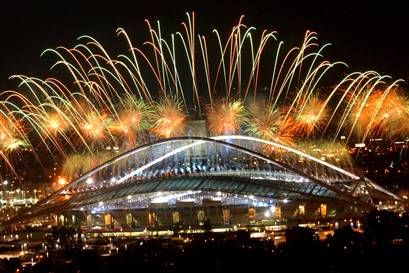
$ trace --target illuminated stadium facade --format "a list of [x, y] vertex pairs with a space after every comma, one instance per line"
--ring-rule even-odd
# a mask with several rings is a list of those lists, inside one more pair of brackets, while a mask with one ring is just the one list
[[268, 219], [315, 218], [342, 217], [373, 209], [380, 200], [399, 202], [400, 198], [368, 179], [297, 150], [277, 143], [247, 136], [234, 135], [210, 137], [180, 137], [165, 139], [137, 147], [102, 164], [8, 221], [6, 225], [21, 223], [52, 215], [59, 224], [93, 227], [103, 225], [126, 227], [168, 227], [176, 224], [185, 225], [203, 224], [204, 219], [209, 219], [215, 225], [246, 224]]

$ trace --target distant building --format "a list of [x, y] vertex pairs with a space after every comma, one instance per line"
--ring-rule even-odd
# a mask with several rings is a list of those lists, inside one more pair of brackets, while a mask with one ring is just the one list
[[190, 120], [192, 121], [188, 121], [186, 125], [186, 134], [187, 136], [204, 137], [208, 137], [208, 134], [206, 126], [206, 121], [204, 120]]

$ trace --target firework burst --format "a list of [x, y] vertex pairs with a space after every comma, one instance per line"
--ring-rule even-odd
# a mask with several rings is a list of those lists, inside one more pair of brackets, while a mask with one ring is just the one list
[[[321, 82], [334, 66], [343, 66], [342, 62], [332, 63], [322, 57], [327, 44], [320, 47], [316, 33], [307, 31], [300, 45], [287, 49], [283, 42], [278, 40], [275, 31], [264, 31], [258, 36], [255, 27], [246, 27], [242, 16], [227, 37], [222, 37], [218, 31], [214, 31], [216, 46], [208, 50], [212, 43], [210, 39], [195, 32], [195, 14], [187, 14], [187, 22], [182, 23], [183, 30], [166, 39], [158, 22], [156, 26], [147, 21], [150, 38], [141, 48], [133, 44], [124, 29], [118, 29], [117, 34], [126, 40], [128, 47], [127, 53], [114, 57], [95, 39], [89, 36], [78, 37], [79, 44], [72, 48], [60, 47], [43, 52], [58, 58], [52, 68], [59, 67], [65, 70], [70, 79], [70, 84], [66, 84], [55, 78], [40, 79], [17, 74], [11, 78], [19, 80], [21, 90], [3, 92], [0, 105], [6, 109], [2, 114], [4, 120], [0, 120], [0, 150], [7, 161], [7, 154], [29, 145], [29, 138], [40, 142], [55, 157], [55, 147], [59, 154], [65, 156], [77, 152], [81, 155], [86, 152], [98, 154], [109, 145], [125, 150], [145, 141], [150, 132], [157, 138], [166, 138], [185, 134], [185, 124], [189, 114], [204, 116], [201, 109], [206, 109], [208, 130], [215, 135], [245, 132], [257, 137], [292, 145], [307, 138], [313, 139], [320, 133], [324, 138], [337, 137], [346, 130], [350, 135], [357, 134], [363, 141], [369, 136], [377, 135], [389, 138], [405, 137], [409, 135], [408, 99], [396, 90], [399, 80], [388, 85], [390, 77], [381, 75], [373, 71], [351, 73], [318, 98], [318, 90]], [[261, 89], [266, 101], [247, 108], [244, 104], [251, 96], [258, 97]], [[203, 96], [211, 103], [206, 106], [201, 104]], [[261, 71], [265, 66], [272, 69]]]
[[176, 98], [172, 97], [165, 97], [155, 106], [155, 110], [153, 114], [153, 118], [154, 122], [151, 132], [158, 138], [167, 138], [176, 136], [183, 135], [185, 128], [185, 122], [187, 117], [183, 111], [182, 102]]
[[327, 111], [325, 107], [325, 103], [316, 96], [313, 96], [303, 104], [302, 104], [296, 115], [295, 122], [296, 120], [296, 131], [302, 135], [307, 136], [311, 135], [314, 131], [318, 130], [322, 130], [327, 120], [328, 116]]
[[14, 152], [26, 147], [30, 146], [30, 145], [26, 138], [24, 134], [24, 130], [20, 122], [13, 119], [7, 118], [9, 119], [0, 119], [0, 150], [6, 153]]
[[271, 104], [252, 102], [248, 108], [248, 117], [246, 123], [245, 132], [253, 136], [268, 140], [273, 140], [277, 137], [282, 125], [281, 123], [282, 119], [279, 109], [273, 108]]
[[222, 100], [215, 102], [208, 107], [207, 118], [208, 125], [209, 129], [212, 133], [216, 135], [225, 134], [233, 134], [238, 132], [244, 123], [246, 119], [246, 113], [244, 105], [241, 100], [236, 100], [230, 101], [226, 99], [222, 99]]
[[90, 111], [85, 114], [83, 123], [81, 125], [81, 130], [86, 139], [91, 143], [95, 145], [104, 145], [111, 139], [113, 139], [109, 137], [112, 136], [109, 130], [110, 126], [112, 123], [112, 119], [105, 114], [101, 114], [94, 111]]
[[122, 138], [130, 144], [133, 145], [138, 142], [138, 138], [142, 138], [143, 133], [150, 129], [152, 121], [153, 110], [150, 106], [141, 100], [136, 98], [135, 96], [127, 95], [121, 100], [120, 105], [121, 110], [119, 114], [119, 119], [111, 124], [111, 128], [114, 134]]
[[354, 129], [355, 134], [365, 140], [368, 136], [381, 137], [394, 140], [394, 139], [407, 136], [409, 131], [409, 102], [408, 98], [404, 96], [397, 89], [389, 90], [376, 90], [371, 92], [369, 88], [360, 99], [356, 101], [353, 109], [353, 113], [350, 117], [349, 122], [349, 126]]

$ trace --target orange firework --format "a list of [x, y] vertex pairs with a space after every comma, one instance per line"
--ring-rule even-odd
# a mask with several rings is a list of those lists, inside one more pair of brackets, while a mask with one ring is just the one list
[[91, 112], [86, 113], [84, 117], [85, 119], [81, 127], [85, 137], [93, 141], [99, 141], [104, 140], [109, 132], [108, 129], [111, 122], [111, 121], [110, 117], [109, 119], [106, 114], [100, 114], [93, 111], [89, 111]]
[[294, 139], [297, 132], [296, 122], [290, 117], [285, 120], [285, 122], [282, 118], [280, 121], [280, 128], [273, 140], [287, 145], [291, 145], [294, 143]]
[[20, 122], [14, 119], [10, 119], [10, 116], [6, 119], [0, 119], [0, 148], [1, 152], [9, 153], [20, 149], [29, 145], [24, 134], [24, 129]]
[[355, 104], [350, 122], [355, 125], [354, 128], [356, 133], [361, 136], [379, 136], [387, 138], [395, 138], [401, 136], [407, 135], [409, 131], [409, 110], [408, 108], [409, 102], [407, 98], [399, 94], [395, 89], [388, 92], [378, 90], [371, 93], [367, 96]]
[[150, 127], [152, 118], [152, 109], [147, 104], [131, 95], [127, 95], [121, 102], [121, 106], [122, 110], [119, 116], [119, 120], [112, 124], [111, 128], [115, 134], [123, 137], [127, 139], [131, 144], [135, 144], [137, 142], [137, 138], [140, 132], [147, 130]]
[[238, 100], [234, 101], [230, 101], [226, 99], [221, 100], [209, 106], [207, 114], [207, 118], [209, 129], [212, 133], [216, 135], [225, 134], [232, 134], [237, 132], [246, 119], [245, 114], [245, 110], [244, 106], [242, 102]]
[[55, 135], [59, 133], [64, 132], [67, 128], [68, 124], [60, 114], [51, 114], [53, 115], [49, 115], [46, 122], [48, 131]]
[[316, 130], [322, 128], [326, 121], [328, 117], [324, 102], [320, 100], [317, 96], [312, 96], [314, 97], [309, 98], [306, 102], [302, 104], [300, 108], [296, 114], [295, 124], [296, 128], [299, 134], [306, 136], [310, 135]]
[[154, 125], [151, 131], [157, 138], [167, 138], [177, 136], [183, 134], [185, 130], [185, 126], [186, 116], [183, 111], [182, 102], [176, 98], [172, 97], [165, 97], [161, 102], [156, 105], [155, 110], [153, 114]]
[[249, 112], [248, 119], [246, 119], [246, 127], [245, 131], [249, 134], [256, 137], [269, 140], [273, 140], [277, 137], [280, 130], [282, 120], [280, 116], [280, 112], [279, 109], [275, 108], [268, 104], [264, 103], [259, 103], [255, 102], [249, 105], [248, 112]]
[[20, 122], [12, 117], [5, 116], [4, 118], [0, 116], [0, 162], [6, 166], [16, 177], [19, 177], [15, 170], [13, 166], [13, 160], [10, 158], [14, 152], [19, 152], [23, 148], [29, 147], [30, 143], [28, 142], [24, 128]]

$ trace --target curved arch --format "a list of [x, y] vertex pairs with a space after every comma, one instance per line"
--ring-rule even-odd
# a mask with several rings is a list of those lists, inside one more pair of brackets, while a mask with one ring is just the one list
[[[359, 176], [345, 170], [329, 163], [321, 160], [302, 152], [290, 147], [274, 142], [247, 136], [233, 135], [227, 135], [208, 138], [202, 137], [177, 137], [159, 140], [153, 143], [148, 143], [121, 154], [96, 167], [72, 182], [54, 193], [40, 203], [47, 203], [56, 195], [65, 193], [69, 189], [77, 185], [107, 167], [117, 162], [149, 148], [168, 143], [184, 141], [193, 141], [191, 143], [175, 149], [134, 170], [119, 179], [119, 183], [123, 182], [132, 177], [163, 160], [186, 150], [207, 143], [214, 143], [229, 147], [258, 158], [269, 163], [290, 171], [299, 175], [329, 189], [334, 191], [352, 201], [353, 200], [357, 201], [358, 200], [330, 184], [322, 181], [300, 171], [287, 164], [277, 161], [257, 152], [248, 149], [225, 141], [223, 140], [245, 140], [257, 142], [270, 145], [281, 148], [301, 156], [303, 156], [328, 167], [350, 177], [353, 180], [359, 179]], [[384, 190], [387, 194], [396, 198], [393, 194], [385, 190]]]
[[[234, 135], [218, 136], [209, 138], [201, 137], [178, 137], [160, 140], [153, 143], [148, 143], [117, 156], [98, 166], [59, 190], [55, 192], [15, 218], [10, 220], [9, 222], [19, 221], [33, 215], [41, 215], [53, 208], [60, 207], [68, 202], [60, 198], [62, 194], [66, 194], [67, 190], [71, 189], [88, 178], [102, 170], [124, 159], [150, 148], [170, 143], [187, 141], [191, 142], [166, 153], [143, 165], [131, 171], [131, 172], [120, 178], [119, 183], [115, 186], [111, 186], [105, 189], [111, 191], [116, 188], [132, 187], [137, 184], [135, 180], [128, 183], [122, 183], [152, 166], [172, 156], [197, 146], [207, 143], [218, 144], [252, 156], [286, 170], [301, 177], [306, 178], [308, 182], [311, 182], [337, 194], [339, 199], [348, 200], [354, 204], [358, 204], [364, 207], [372, 207], [372, 205], [354, 196], [348, 190], [341, 189], [330, 183], [324, 182], [293, 167], [287, 164], [268, 157], [262, 154], [238, 145], [227, 142], [226, 140], [244, 140], [271, 145], [288, 151], [307, 158], [349, 177], [353, 180], [358, 180], [360, 177], [348, 171], [290, 147], [274, 142], [247, 136]], [[377, 185], [371, 181], [371, 185], [376, 189], [400, 201], [400, 199], [388, 191]], [[81, 198], [87, 198], [88, 194], [92, 195], [97, 193], [90, 190], [72, 196], [77, 200], [81, 200]], [[254, 182], [251, 177], [246, 177], [247, 181]], [[144, 183], [148, 183], [155, 179], [146, 179]], [[205, 176], [211, 176], [211, 174], [205, 174]], [[270, 186], [273, 190], [274, 185]]]
[[[344, 196], [345, 193], [336, 188], [331, 185], [302, 172], [282, 162], [277, 161], [257, 152], [248, 149], [222, 140], [235, 139], [250, 140], [276, 146], [298, 154], [315, 160], [314, 161], [321, 163], [322, 161], [309, 155], [284, 145], [255, 138], [240, 136], [219, 136], [210, 138], [200, 137], [177, 137], [159, 140], [153, 143], [149, 143], [142, 145], [111, 159], [104, 163], [96, 167], [72, 182], [55, 193], [55, 194], [64, 193], [64, 191], [77, 185], [98, 172], [111, 165], [119, 161], [152, 147], [168, 143], [184, 141], [193, 141], [193, 142], [175, 149], [157, 158], [134, 170], [117, 180], [119, 184], [138, 174], [152, 166], [172, 156], [187, 150], [206, 143], [213, 143], [232, 148], [236, 150], [257, 158], [274, 165], [292, 172], [323, 186], [333, 189]], [[347, 171], [330, 164], [324, 161], [324, 165], [333, 167], [331, 169]], [[357, 176], [352, 176], [353, 179], [360, 178]]]
[[[235, 135], [225, 135], [221, 136], [212, 137], [215, 139], [222, 140], [230, 139], [243, 140], [248, 140], [262, 143], [270, 145], [286, 150], [314, 161], [322, 165], [324, 165], [332, 169], [350, 177], [355, 180], [361, 179], [361, 177], [353, 173], [341, 168], [322, 160], [317, 158], [298, 150], [279, 143], [262, 139], [249, 136]], [[397, 200], [401, 200], [401, 198], [394, 194], [372, 181], [365, 177], [364, 179], [368, 180], [371, 185], [377, 190]]]

